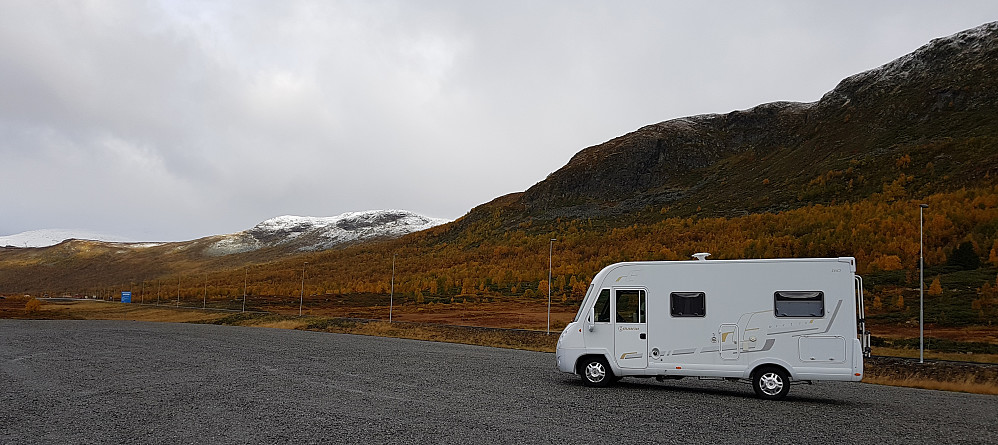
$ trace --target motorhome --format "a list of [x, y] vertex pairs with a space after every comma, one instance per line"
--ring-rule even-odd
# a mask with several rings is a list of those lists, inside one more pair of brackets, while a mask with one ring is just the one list
[[580, 375], [584, 384], [596, 387], [606, 386], [624, 377], [654, 377], [660, 380], [693, 377], [750, 382], [759, 398], [783, 399], [792, 384], [821, 380], [860, 381], [863, 375], [863, 357], [869, 353], [869, 333], [865, 330], [861, 279], [856, 273], [856, 263], [853, 257], [791, 259], [709, 260], [704, 252], [691, 261], [624, 262], [607, 266], [595, 276], [575, 318], [562, 332], [557, 344], [556, 361], [559, 370]]

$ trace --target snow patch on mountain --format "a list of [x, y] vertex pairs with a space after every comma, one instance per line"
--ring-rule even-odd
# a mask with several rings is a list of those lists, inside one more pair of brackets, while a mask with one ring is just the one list
[[449, 220], [428, 217], [403, 210], [372, 210], [361, 212], [349, 212], [333, 217], [311, 217], [286, 215], [266, 220], [243, 232], [222, 236], [208, 247], [206, 253], [213, 255], [224, 255], [251, 251], [267, 247], [290, 245], [300, 251], [325, 250], [344, 243], [375, 238], [394, 238], [426, 229], [449, 222]]
[[0, 236], [0, 246], [27, 248], [32, 248], [47, 247], [55, 245], [69, 239], [92, 240], [98, 241], [127, 243], [131, 241], [122, 237], [96, 233], [84, 230], [72, 229], [43, 229], [39, 230], [33, 230], [11, 235]]
[[934, 71], [929, 67], [937, 56], [960, 54], [965, 58], [970, 54], [981, 54], [994, 44], [994, 36], [998, 31], [998, 20], [956, 33], [950, 36], [933, 39], [928, 43], [912, 52], [883, 65], [845, 78], [831, 91], [825, 94], [822, 102], [837, 98], [848, 102], [849, 97], [844, 97], [843, 91], [854, 88], [858, 85], [867, 88], [880, 84], [896, 84], [900, 82], [933, 75]]

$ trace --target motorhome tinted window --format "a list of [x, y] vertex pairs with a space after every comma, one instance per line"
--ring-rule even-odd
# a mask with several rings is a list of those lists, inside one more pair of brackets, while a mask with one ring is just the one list
[[705, 317], [705, 292], [672, 292], [670, 295], [671, 316], [676, 317]]
[[643, 290], [616, 290], [616, 307], [617, 317], [616, 321], [619, 323], [645, 323], [645, 294]]
[[775, 315], [778, 317], [824, 317], [824, 309], [823, 292], [819, 291], [779, 291], [775, 293]]
[[611, 322], [610, 311], [610, 289], [602, 289], [594, 306], [595, 322]]

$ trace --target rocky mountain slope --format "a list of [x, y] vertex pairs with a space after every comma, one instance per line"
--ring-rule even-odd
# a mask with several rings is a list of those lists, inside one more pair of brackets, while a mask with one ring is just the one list
[[928, 193], [991, 181], [998, 170], [995, 148], [998, 131], [998, 21], [929, 42], [914, 52], [875, 69], [846, 78], [815, 103], [774, 102], [743, 111], [681, 118], [654, 124], [579, 152], [563, 167], [523, 193], [495, 201], [494, 206], [518, 209], [516, 217], [618, 218], [644, 211], [680, 216], [729, 216], [766, 211], [776, 211], [807, 205], [857, 199], [877, 193], [903, 175], [900, 185], [911, 192]]

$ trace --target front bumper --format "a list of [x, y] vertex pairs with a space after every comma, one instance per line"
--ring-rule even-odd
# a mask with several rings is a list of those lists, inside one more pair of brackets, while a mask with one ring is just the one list
[[575, 366], [579, 357], [586, 353], [585, 348], [558, 348], [556, 352], [556, 360], [558, 369], [563, 372], [575, 374], [576, 372]]

